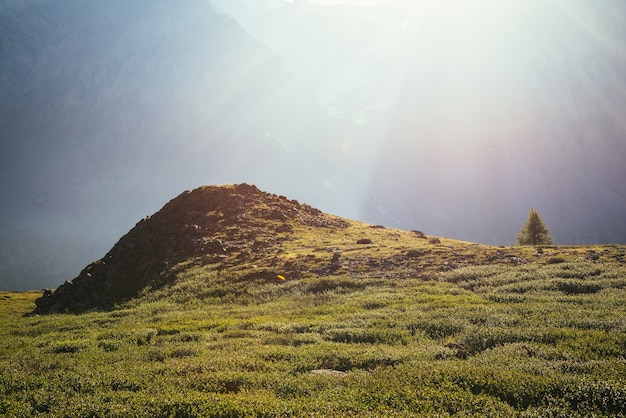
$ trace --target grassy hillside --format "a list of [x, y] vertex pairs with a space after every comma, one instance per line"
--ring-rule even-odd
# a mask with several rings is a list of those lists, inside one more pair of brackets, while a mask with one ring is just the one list
[[[357, 279], [346, 273], [330, 277], [307, 277], [296, 280], [243, 279], [219, 274], [209, 266], [188, 266], [180, 271], [176, 284], [147, 294], [111, 311], [75, 315], [21, 316], [33, 309], [35, 294], [2, 294], [0, 338], [0, 415], [11, 416], [436, 416], [456, 415], [465, 416], [616, 416], [626, 411], [626, 272], [623, 265], [577, 259], [566, 261], [568, 254], [546, 264], [534, 263], [515, 267], [499, 265], [466, 267], [425, 278], [388, 279], [375, 274]], [[337, 372], [314, 372], [328, 368]]]
[[[256, 201], [252, 213], [265, 213], [265, 218], [232, 223], [219, 213], [206, 214], [222, 226], [211, 233], [225, 251], [197, 254], [167, 268], [168, 281], [148, 284], [136, 298], [120, 302], [111, 309], [75, 314], [24, 315], [33, 311], [38, 293], [0, 293], [0, 416], [215, 417], [262, 416], [623, 416], [626, 408], [626, 247], [619, 246], [530, 248], [526, 247], [496, 248], [377, 227], [306, 210], [307, 217], [284, 218], [281, 213]], [[243, 236], [254, 236], [254, 242], [245, 245]], [[366, 238], [372, 243], [356, 244]]]

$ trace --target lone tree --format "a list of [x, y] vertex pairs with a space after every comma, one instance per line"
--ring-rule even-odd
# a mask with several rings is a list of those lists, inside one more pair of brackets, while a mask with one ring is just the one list
[[517, 245], [551, 245], [554, 241], [549, 233], [548, 229], [535, 209], [531, 208], [527, 222], [525, 224], [517, 235]]

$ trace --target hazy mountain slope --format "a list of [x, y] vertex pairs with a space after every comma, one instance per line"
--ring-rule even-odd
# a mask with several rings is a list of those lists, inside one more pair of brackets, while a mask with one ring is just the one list
[[[292, 65], [317, 81], [320, 101], [334, 117], [365, 125], [350, 146], [365, 156], [361, 170], [368, 173], [369, 191], [362, 197], [360, 218], [406, 228], [425, 226], [436, 233], [468, 240], [502, 244], [511, 243], [529, 208], [535, 205], [546, 218], [558, 243], [626, 242], [625, 156], [626, 58], [623, 52], [626, 10], [622, 2], [540, 1], [506, 3], [490, 0], [467, 3], [452, 1], [398, 1], [374, 7], [339, 6], [324, 7], [302, 2], [215, 0], [211, 1], [239, 21], [246, 30], [269, 45], [282, 59], [293, 58]], [[317, 65], [307, 66], [301, 56], [318, 57]], [[342, 56], [330, 59], [335, 45], [342, 45]], [[307, 20], [317, 25], [292, 24]]]
[[[558, 2], [549, 2], [540, 7], [536, 5], [511, 11], [512, 16], [502, 9], [492, 13], [502, 19], [506, 30], [496, 32], [489, 22], [473, 22], [487, 31], [470, 32], [442, 26], [435, 20], [417, 31], [419, 41], [414, 45], [409, 75], [401, 96], [375, 190], [383, 191], [381, 200], [399, 202], [390, 208], [402, 223], [417, 219], [430, 219], [429, 225], [438, 225], [437, 232], [465, 238], [477, 235], [486, 242], [501, 242], [512, 235], [529, 206], [540, 208], [558, 241], [570, 243], [593, 242], [624, 242], [626, 235], [626, 181], [626, 168], [622, 162], [626, 156], [626, 89], [626, 58], [620, 47], [626, 40], [622, 30], [626, 9], [620, 2], [593, 4], [577, 3], [568, 8]], [[400, 180], [415, 196], [398, 196], [385, 191], [397, 186]], [[426, 176], [406, 176], [415, 168], [416, 160]], [[404, 158], [408, 154], [415, 156], [414, 162]], [[397, 171], [388, 170], [390, 164], [396, 165]], [[433, 44], [447, 47], [433, 50]]]
[[[216, 14], [206, 2], [133, 1], [89, 2], [69, 1], [3, 1], [0, 7], [0, 31], [3, 35], [0, 69], [0, 129], [3, 138], [0, 147], [0, 193], [7, 198], [0, 203], [0, 287], [10, 289], [49, 286], [75, 275], [84, 264], [100, 255], [139, 217], [156, 209], [164, 199], [179, 190], [204, 183], [252, 179], [261, 184], [271, 179], [276, 184], [295, 185], [276, 168], [303, 173], [312, 169], [302, 161], [304, 154], [289, 142], [293, 136], [323, 135], [314, 100], [309, 100], [305, 85], [291, 81], [278, 59], [228, 17]], [[316, 182], [323, 188], [323, 177]]]

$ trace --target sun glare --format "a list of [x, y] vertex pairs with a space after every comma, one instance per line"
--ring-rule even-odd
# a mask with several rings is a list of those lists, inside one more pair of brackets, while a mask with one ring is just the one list
[[[386, 3], [393, 1], [394, 0], [304, 0], [311, 3], [315, 3], [327, 6], [337, 5], [341, 4], [362, 5], [372, 5]], [[288, 2], [293, 2], [293, 0], [282, 0]]]

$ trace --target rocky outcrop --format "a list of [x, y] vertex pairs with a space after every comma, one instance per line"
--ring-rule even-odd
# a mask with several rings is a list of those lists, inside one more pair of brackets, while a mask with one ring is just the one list
[[322, 228], [342, 228], [346, 226], [345, 220], [325, 214], [312, 207], [284, 197], [263, 192], [251, 185], [241, 184], [232, 186], [207, 186], [183, 193], [168, 203], [156, 213], [139, 221], [103, 258], [90, 264], [74, 279], [66, 282], [53, 292], [47, 291], [36, 302], [37, 307], [34, 313], [81, 312], [92, 309], [109, 308], [120, 302], [136, 296], [145, 286], [159, 287], [172, 281], [171, 268], [182, 261], [200, 257], [205, 263], [228, 263], [227, 257], [233, 255], [232, 260], [248, 259], [265, 255], [290, 232], [293, 223]]

